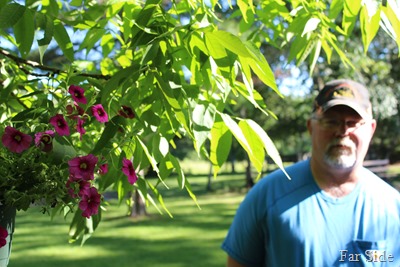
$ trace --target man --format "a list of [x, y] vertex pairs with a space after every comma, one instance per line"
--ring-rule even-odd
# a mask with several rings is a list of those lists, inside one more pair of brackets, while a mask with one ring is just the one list
[[287, 179], [285, 174], [279, 169], [261, 180], [251, 189], [239, 208], [222, 247], [228, 254], [228, 266], [271, 266], [284, 267], [313, 266], [317, 267], [328, 266], [400, 266], [400, 193], [374, 174], [362, 166], [371, 139], [376, 127], [376, 122], [372, 117], [372, 110], [367, 89], [359, 83], [349, 80], [336, 80], [326, 84], [315, 100], [313, 113], [307, 124], [312, 140], [312, 155], [310, 159], [295, 164], [285, 169], [292, 180]]

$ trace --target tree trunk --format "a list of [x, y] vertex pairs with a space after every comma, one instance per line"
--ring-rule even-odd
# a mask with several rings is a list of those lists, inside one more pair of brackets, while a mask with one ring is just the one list
[[246, 170], [246, 187], [249, 188], [253, 187], [254, 185], [254, 183], [251, 172], [251, 162], [248, 156], [246, 156], [247, 163]]
[[133, 217], [147, 216], [148, 215], [145, 204], [137, 189], [135, 189], [135, 190], [131, 192], [131, 209], [130, 216]]
[[212, 176], [213, 178], [212, 171], [212, 165], [210, 162], [210, 168], [209, 172], [207, 185], [206, 188], [207, 191], [212, 191]]
[[230, 161], [231, 165], [231, 173], [234, 174], [236, 173], [235, 164], [235, 160], [233, 157]]

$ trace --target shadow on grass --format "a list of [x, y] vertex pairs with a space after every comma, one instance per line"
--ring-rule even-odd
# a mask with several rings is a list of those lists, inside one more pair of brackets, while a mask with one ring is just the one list
[[193, 183], [193, 189], [197, 195], [201, 210], [180, 190], [167, 190], [164, 198], [167, 205], [174, 217], [170, 219], [169, 215], [159, 215], [154, 209], [148, 208], [151, 216], [137, 219], [122, 216], [126, 210], [123, 204], [119, 207], [113, 200], [107, 212], [102, 213], [104, 218], [94, 235], [82, 248], [79, 244], [67, 244], [68, 223], [59, 218], [51, 222], [48, 217], [44, 216], [34, 209], [18, 214], [12, 254], [9, 267], [18, 267], [34, 266], [43, 267], [78, 267], [82, 266], [101, 267], [156, 266], [200, 266], [224, 266], [226, 257], [225, 253], [219, 248], [228, 228], [243, 194], [207, 194], [205, 189], [200, 189], [200, 179], [199, 184]]

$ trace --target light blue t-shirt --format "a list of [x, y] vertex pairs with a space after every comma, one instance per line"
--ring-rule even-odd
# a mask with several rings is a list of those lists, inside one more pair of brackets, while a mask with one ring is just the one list
[[251, 189], [239, 208], [222, 247], [232, 258], [246, 266], [265, 266], [288, 267], [313, 266], [317, 267], [346, 266], [400, 266], [400, 193], [367, 169], [363, 169], [362, 178], [353, 191], [345, 197], [339, 198], [333, 198], [319, 188], [313, 178], [310, 167], [310, 161], [306, 160], [295, 164], [286, 169], [290, 176], [290, 180], [279, 170], [262, 179]]

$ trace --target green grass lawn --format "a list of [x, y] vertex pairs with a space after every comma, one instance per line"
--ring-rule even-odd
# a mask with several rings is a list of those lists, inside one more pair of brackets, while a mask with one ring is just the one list
[[[172, 212], [174, 219], [166, 215], [160, 215], [153, 206], [148, 209], [150, 215], [144, 218], [134, 219], [125, 216], [127, 209], [125, 205], [118, 206], [115, 201], [110, 201], [110, 205], [103, 214], [103, 220], [92, 238], [82, 247], [79, 242], [74, 244], [68, 244], [68, 223], [61, 218], [57, 218], [53, 221], [46, 215], [42, 215], [38, 209], [32, 208], [27, 212], [18, 212], [11, 257], [9, 267], [78, 267], [83, 266], [96, 267], [169, 266], [177, 267], [224, 266], [226, 257], [220, 246], [238, 206], [246, 192], [244, 186], [244, 174], [236, 175], [219, 175], [213, 182], [213, 192], [205, 191], [207, 180], [206, 176], [196, 176], [190, 177], [191, 184], [201, 207], [201, 211], [190, 198], [185, 191], [178, 190], [173, 180], [165, 181], [171, 186], [171, 190], [162, 190], [167, 207]], [[209, 170], [205, 164], [201, 170]], [[197, 169], [191, 173], [198, 173]]]
[[68, 224], [61, 217], [51, 221], [47, 215], [40, 214], [39, 210], [34, 208], [27, 212], [18, 212], [10, 262], [9, 267], [75, 267], [84, 266], [97, 267], [154, 266], [224, 266], [226, 259], [226, 254], [219, 248], [226, 233], [238, 205], [244, 196], [245, 189], [236, 190], [244, 184], [244, 175], [228, 176], [221, 175], [213, 183], [214, 192], [205, 192], [206, 177], [195, 177], [190, 180], [199, 202], [201, 211], [186, 193], [173, 188], [165, 192], [165, 201], [174, 218], [165, 215], [161, 215], [153, 208], [149, 207], [150, 217], [135, 219], [124, 216], [127, 208], [123, 205], [119, 206], [112, 200], [111, 204], [103, 214], [103, 220], [92, 238], [87, 241], [82, 248], [79, 243], [68, 244]]

